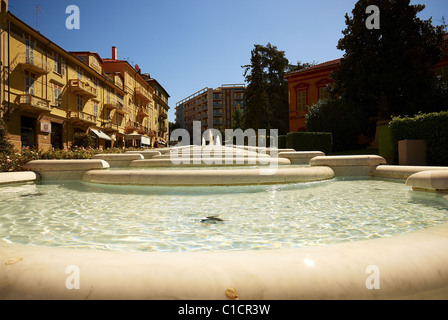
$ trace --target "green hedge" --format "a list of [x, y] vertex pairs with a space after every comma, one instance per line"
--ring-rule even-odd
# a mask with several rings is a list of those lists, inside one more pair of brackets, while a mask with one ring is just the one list
[[391, 133], [394, 150], [395, 159], [398, 160], [398, 141], [402, 140], [421, 139], [426, 140], [427, 150], [427, 159], [428, 165], [440, 166], [444, 166], [448, 165], [448, 111], [444, 111], [438, 113], [420, 114], [413, 117], [397, 117], [392, 120], [389, 125]]
[[332, 146], [333, 142], [331, 133], [321, 132], [292, 132], [287, 135], [286, 140], [286, 148], [291, 148], [297, 151], [321, 151], [327, 154], [332, 153]]
[[287, 136], [285, 135], [279, 135], [278, 138], [278, 148], [280, 149], [284, 149], [286, 148], [286, 144]]

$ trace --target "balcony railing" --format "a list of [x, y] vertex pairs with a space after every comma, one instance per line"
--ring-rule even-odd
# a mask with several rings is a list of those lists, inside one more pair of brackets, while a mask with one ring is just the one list
[[109, 131], [119, 131], [119, 125], [114, 123], [108, 122], [110, 123], [106, 123], [102, 126], [105, 128], [105, 132], [106, 130]]
[[51, 112], [50, 101], [41, 98], [30, 94], [25, 94], [20, 96], [20, 98], [19, 103], [22, 108], [22, 109], [26, 109], [30, 111], [45, 112]]
[[71, 79], [73, 80], [69, 80], [69, 87], [71, 92], [75, 94], [79, 94], [88, 98], [92, 98], [97, 97], [97, 89], [91, 86], [87, 83], [77, 79]]
[[93, 115], [80, 111], [71, 111], [70, 114], [70, 119], [75, 122], [82, 122], [90, 124], [96, 124], [97, 120], [97, 117]]
[[137, 96], [141, 98], [141, 99], [145, 101], [150, 102], [151, 100], [150, 96], [147, 90], [141, 87], [136, 87], [135, 90]]
[[221, 119], [214, 119], [213, 122], [214, 125], [222, 125], [223, 124], [223, 120]]
[[139, 135], [140, 134], [144, 134], [148, 133], [148, 128], [144, 126], [140, 126], [138, 130]]
[[130, 130], [134, 131], [139, 129], [140, 128], [140, 124], [137, 122], [129, 121], [126, 126], [126, 130]]
[[53, 69], [54, 64], [53, 60], [47, 61], [45, 57], [39, 56], [39, 57], [32, 55], [31, 55], [22, 54], [17, 57], [17, 61], [19, 65], [20, 65], [26, 70], [33, 73], [41, 75], [50, 73]]
[[118, 107], [118, 103], [116, 99], [114, 98], [110, 98], [106, 99], [104, 103], [104, 107], [106, 107], [106, 108], [114, 110], [115, 109]]
[[149, 115], [149, 113], [146, 107], [139, 107], [138, 110], [138, 116], [142, 118], [148, 117]]

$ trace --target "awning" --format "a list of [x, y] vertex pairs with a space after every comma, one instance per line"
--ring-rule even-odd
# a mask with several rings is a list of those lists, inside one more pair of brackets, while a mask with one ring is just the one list
[[93, 129], [90, 129], [98, 138], [110, 141], [112, 140], [108, 135], [101, 131]]
[[142, 135], [141, 140], [142, 145], [150, 146], [151, 144], [151, 139], [149, 137], [143, 136]]

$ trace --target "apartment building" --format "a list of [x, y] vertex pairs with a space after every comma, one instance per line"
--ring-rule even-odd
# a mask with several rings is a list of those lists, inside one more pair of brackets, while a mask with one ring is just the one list
[[205, 88], [187, 97], [176, 104], [176, 123], [182, 128], [186, 129], [192, 134], [194, 121], [201, 121], [201, 131], [213, 128], [219, 130], [231, 129], [233, 124], [233, 114], [236, 108], [240, 108], [243, 113], [245, 112], [245, 85], [241, 84], [227, 84], [215, 89], [209, 88]]
[[[142, 75], [138, 66], [132, 68], [127, 61], [116, 60], [116, 47], [112, 59], [103, 59], [94, 51], [68, 52], [52, 41], [7, 11], [7, 1], [2, 0], [0, 19], [1, 34], [0, 39], [0, 55], [2, 66], [0, 97], [1, 101], [0, 116], [6, 121], [10, 140], [16, 149], [27, 147], [43, 150], [68, 148], [73, 145], [75, 133], [89, 133], [95, 138], [98, 147], [143, 147], [152, 145], [158, 135], [158, 129], [155, 120], [159, 116], [155, 111], [153, 96], [155, 90]], [[166, 98], [165, 109], [170, 107]]]
[[155, 79], [151, 78], [149, 74], [145, 74], [143, 75], [148, 83], [154, 90], [153, 98], [154, 100], [155, 122], [154, 124], [157, 129], [156, 130], [158, 134], [157, 141], [162, 143], [167, 143], [169, 140], [169, 126], [168, 113], [169, 109], [168, 100], [170, 96], [160, 83]]
[[145, 145], [149, 144], [148, 136], [153, 141], [158, 138], [158, 134], [155, 125], [155, 117], [156, 119], [155, 107], [153, 98], [154, 88], [150, 86], [146, 79], [142, 74], [138, 65], [132, 66], [127, 61], [118, 59], [117, 47], [112, 47], [112, 58], [108, 59], [103, 59], [103, 70], [108, 76], [121, 78], [123, 82], [123, 89], [125, 92], [125, 103], [127, 106], [126, 110], [128, 115], [124, 130], [126, 143], [127, 147], [134, 147], [138, 146], [142, 143]]

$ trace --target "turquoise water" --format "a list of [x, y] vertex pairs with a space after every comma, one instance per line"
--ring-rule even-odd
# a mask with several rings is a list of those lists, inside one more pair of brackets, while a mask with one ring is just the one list
[[[323, 182], [288, 185], [219, 187], [140, 187], [106, 186], [75, 182], [28, 184], [0, 187], [0, 241], [39, 246], [86, 248], [123, 251], [170, 251], [252, 250], [302, 247], [394, 236], [448, 222], [448, 199], [442, 195], [412, 191], [401, 182], [376, 180], [334, 180]], [[222, 221], [210, 221], [209, 216], [219, 217]]]

